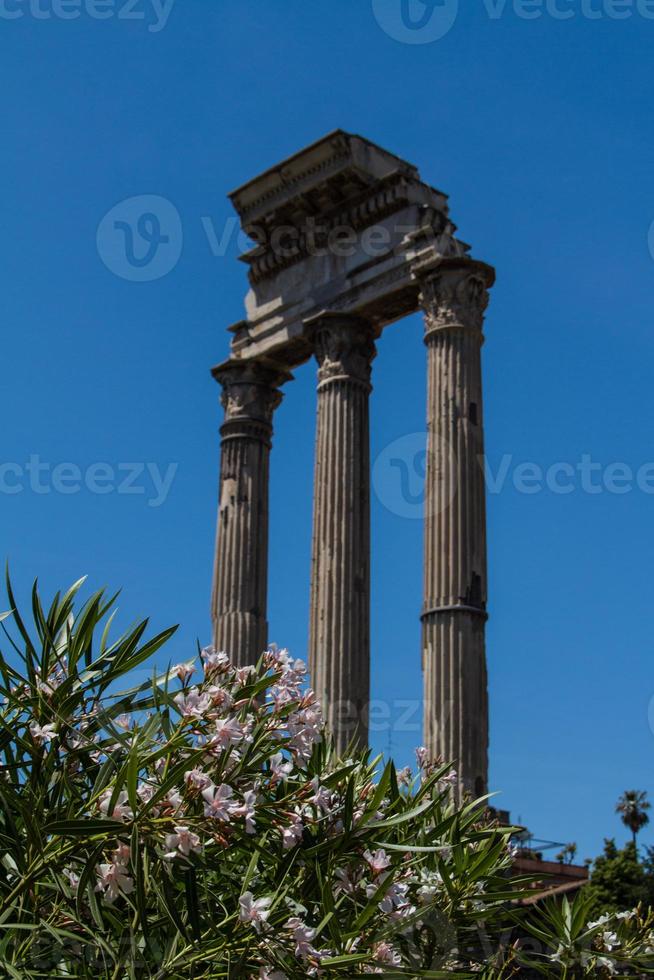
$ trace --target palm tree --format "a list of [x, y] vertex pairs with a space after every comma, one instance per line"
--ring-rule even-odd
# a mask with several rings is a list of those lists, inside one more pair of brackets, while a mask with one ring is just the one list
[[633, 841], [635, 848], [637, 833], [650, 821], [647, 812], [651, 807], [645, 791], [630, 790], [623, 793], [616, 806], [616, 812], [620, 814], [622, 821], [632, 832]]

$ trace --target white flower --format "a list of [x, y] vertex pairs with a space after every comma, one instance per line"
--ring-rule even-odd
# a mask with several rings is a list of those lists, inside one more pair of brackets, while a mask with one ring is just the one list
[[593, 929], [604, 925], [610, 921], [610, 916], [607, 914], [602, 914], [598, 920], [592, 921], [588, 923], [588, 930]]
[[293, 763], [289, 760], [285, 760], [282, 753], [278, 752], [270, 758], [271, 782], [275, 782], [279, 780], [284, 780], [293, 772]]
[[209, 786], [202, 790], [202, 796], [205, 802], [204, 807], [204, 816], [224, 821], [229, 821], [232, 813], [235, 809], [235, 805], [232, 801], [233, 795], [233, 790], [228, 784], [221, 784], [218, 786]]
[[42, 746], [52, 741], [56, 736], [56, 728], [54, 724], [48, 724], [41, 726], [36, 723], [32, 723], [29, 727], [30, 732], [34, 740], [38, 745]]
[[251, 924], [258, 933], [260, 933], [270, 914], [269, 909], [272, 899], [268, 898], [254, 899], [252, 892], [248, 891], [239, 898], [239, 917], [242, 922]]
[[391, 862], [386, 853], [383, 849], [379, 849], [373, 852], [366, 850], [363, 856], [366, 861], [369, 865], [374, 875], [377, 876], [380, 874], [390, 866]]
[[133, 819], [133, 813], [128, 803], [128, 794], [124, 791], [120, 791], [110, 813], [109, 809], [113, 793], [113, 789], [108, 789], [102, 795], [99, 800], [98, 805], [101, 812], [107, 817], [117, 820], [129, 821]]
[[166, 846], [169, 850], [163, 855], [168, 859], [173, 859], [180, 856], [187, 857], [193, 852], [199, 853], [201, 849], [200, 839], [197, 834], [191, 832], [187, 826], [177, 825], [174, 828], [175, 833], [166, 835]]
[[64, 876], [68, 879], [71, 889], [76, 894], [80, 879], [80, 877], [75, 872], [67, 868], [63, 870]]
[[134, 883], [132, 878], [128, 876], [126, 868], [121, 864], [113, 862], [112, 863], [100, 864], [98, 869], [96, 891], [104, 892], [104, 896], [107, 903], [111, 904], [119, 897], [120, 893], [129, 894], [134, 890]]

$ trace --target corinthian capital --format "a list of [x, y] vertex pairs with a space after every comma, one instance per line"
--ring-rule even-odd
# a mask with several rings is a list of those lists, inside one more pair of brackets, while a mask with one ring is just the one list
[[241, 363], [232, 361], [219, 366], [212, 371], [213, 376], [222, 386], [221, 402], [225, 411], [225, 423], [249, 421], [271, 426], [273, 413], [282, 400], [282, 393], [278, 390], [280, 385], [290, 379], [291, 375], [278, 368], [254, 361]]
[[366, 385], [370, 384], [372, 361], [376, 355], [373, 328], [365, 321], [356, 317], [350, 317], [337, 314], [321, 314], [307, 324], [307, 330], [313, 342], [315, 356], [318, 363], [318, 378], [319, 386], [337, 379], [352, 380]]
[[494, 272], [490, 266], [466, 257], [442, 260], [431, 269], [417, 274], [420, 287], [419, 302], [424, 312], [426, 336], [437, 330], [451, 328], [464, 328], [481, 332], [484, 314], [489, 302], [488, 291], [494, 280]]

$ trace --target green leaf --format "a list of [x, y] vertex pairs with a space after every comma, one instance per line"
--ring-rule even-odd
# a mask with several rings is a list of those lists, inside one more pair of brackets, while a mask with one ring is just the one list
[[80, 837], [115, 836], [121, 833], [125, 833], [125, 824], [108, 818], [84, 818], [59, 821], [46, 825], [43, 829], [44, 834], [66, 837]]

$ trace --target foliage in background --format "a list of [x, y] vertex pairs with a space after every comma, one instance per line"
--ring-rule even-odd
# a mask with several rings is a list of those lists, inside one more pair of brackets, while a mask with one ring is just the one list
[[416, 977], [464, 976], [509, 977], [532, 968], [550, 977], [597, 976], [622, 967], [654, 971], [652, 920], [633, 914], [588, 925], [586, 905], [549, 907], [526, 918], [515, 902], [520, 882], [510, 880], [509, 830], [490, 821], [481, 802], [456, 803], [451, 767], [430, 762], [421, 750], [419, 773], [384, 766], [361, 751], [346, 759], [336, 758], [322, 728], [319, 704], [306, 686], [304, 666], [283, 651], [269, 650], [255, 668], [234, 668], [223, 654], [210, 650], [120, 694], [115, 687], [160, 649], [173, 631], [145, 640], [146, 622], [112, 642], [109, 634], [111, 601], [97, 593], [74, 613], [78, 583], [44, 610], [35, 587], [29, 630], [8, 587], [12, 626], [0, 658], [2, 706], [0, 713], [0, 962], [5, 975], [18, 980], [49, 978], [192, 980], [227, 977], [291, 980], [312, 976], [347, 977], [363, 974]]
[[623, 849], [618, 849], [613, 839], [606, 839], [603, 854], [596, 859], [593, 865], [590, 883], [587, 890], [592, 900], [593, 909], [598, 913], [619, 911], [626, 908], [634, 908], [638, 903], [653, 904], [654, 878], [640, 862], [634, 843], [628, 842]]
[[645, 791], [630, 790], [623, 793], [616, 806], [616, 812], [620, 814], [622, 821], [631, 832], [634, 846], [636, 848], [637, 835], [643, 827], [649, 823], [649, 814], [650, 805]]

